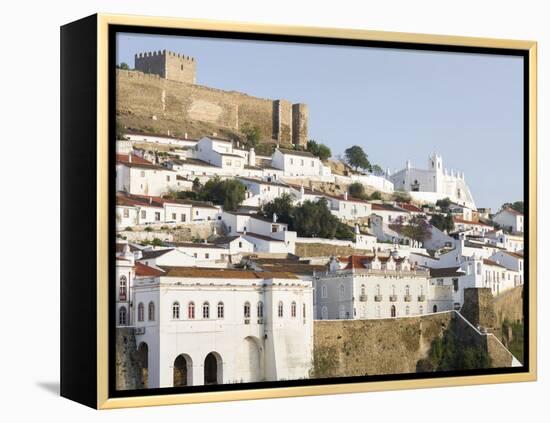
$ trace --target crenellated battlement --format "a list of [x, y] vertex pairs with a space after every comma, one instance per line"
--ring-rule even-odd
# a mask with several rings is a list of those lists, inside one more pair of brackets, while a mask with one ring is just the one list
[[181, 82], [190, 83], [194, 84], [196, 81], [196, 61], [193, 57], [167, 50], [154, 51], [137, 53], [134, 55], [135, 69], [148, 74], [156, 74], [163, 78]]

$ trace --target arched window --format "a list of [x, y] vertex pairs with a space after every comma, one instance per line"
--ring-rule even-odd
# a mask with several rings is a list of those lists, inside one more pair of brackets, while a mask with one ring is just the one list
[[294, 300], [291, 304], [291, 317], [294, 318], [296, 317], [296, 303]]
[[257, 317], [259, 318], [263, 318], [263, 302], [259, 301], [257, 305]]
[[345, 311], [345, 307], [342, 303], [339, 307], [339, 317], [340, 319], [344, 319], [345, 317], [346, 309]]
[[391, 308], [390, 313], [391, 311], [391, 317], [396, 317], [396, 309], [395, 305], [392, 305]]
[[138, 314], [137, 319], [139, 322], [143, 322], [144, 320], [144, 305], [141, 301], [138, 305], [137, 314]]
[[209, 304], [208, 302], [204, 302], [202, 306], [202, 315], [203, 319], [209, 319], [210, 317], [210, 311]]
[[127, 312], [126, 307], [122, 306], [119, 310], [119, 325], [126, 325], [127, 323]]
[[408, 296], [410, 295], [410, 286], [408, 285], [406, 285], [405, 290], [405, 295]]
[[410, 307], [407, 305], [405, 309], [405, 313], [407, 316], [410, 315]]
[[321, 289], [321, 294], [322, 298], [327, 298], [328, 294], [327, 296], [327, 286], [325, 285], [323, 285]]
[[341, 284], [340, 287], [339, 291], [340, 293], [340, 299], [343, 299], [345, 295], [345, 288], [343, 284]]
[[437, 313], [438, 310], [437, 305], [434, 305], [433, 308], [433, 312], [436, 313]]
[[172, 318], [175, 319], [179, 319], [180, 317], [180, 306], [179, 302], [174, 302], [172, 306]]
[[119, 280], [119, 300], [122, 301], [126, 301], [127, 291], [127, 280], [126, 276], [122, 275]]
[[376, 284], [376, 295], [379, 296], [381, 295], [381, 291], [379, 283], [377, 286]]
[[188, 307], [188, 319], [195, 319], [195, 306], [194, 302], [189, 302]]
[[423, 285], [421, 285], [420, 288], [420, 296], [423, 296], [424, 294]]
[[306, 319], [306, 303], [303, 303], [302, 308], [302, 315], [303, 319]]
[[284, 309], [283, 302], [281, 301], [279, 301], [278, 306], [278, 317], [281, 318], [282, 318], [284, 313]]
[[155, 319], [155, 307], [154, 302], [150, 301], [148, 305], [148, 320], [150, 321], [154, 321]]
[[482, 274], [481, 262], [478, 262], [476, 268], [477, 266], [477, 274], [480, 275]]
[[392, 285], [391, 289], [392, 291], [392, 295], [395, 296], [396, 294], [396, 289], [395, 285]]
[[217, 315], [218, 319], [223, 319], [224, 317], [224, 303], [220, 301], [217, 305]]
[[421, 304], [419, 307], [419, 314], [421, 314], [421, 316], [424, 312], [423, 307]]
[[361, 287], [361, 291], [360, 291], [363, 296], [366, 294], [366, 289], [364, 284], [362, 284]]
[[322, 309], [321, 318], [324, 320], [328, 319], [328, 310], [326, 306], [323, 306]]
[[245, 319], [249, 319], [251, 314], [250, 313], [250, 303], [248, 301], [244, 303], [244, 305], [243, 314]]

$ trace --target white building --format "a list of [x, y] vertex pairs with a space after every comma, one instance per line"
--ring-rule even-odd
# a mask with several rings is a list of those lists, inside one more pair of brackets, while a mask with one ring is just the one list
[[227, 212], [224, 211], [222, 217], [227, 229], [228, 235], [240, 235], [245, 239], [254, 245], [254, 251], [274, 253], [289, 253], [294, 254], [295, 250], [296, 236], [296, 232], [288, 230], [288, 224], [277, 222], [277, 218], [275, 215], [271, 220], [262, 216], [245, 213]]
[[138, 351], [144, 358], [142, 362], [147, 368], [145, 385], [149, 388], [301, 379], [308, 377], [312, 361], [313, 335], [312, 287], [310, 282], [303, 281], [288, 273], [257, 272], [237, 270], [164, 267], [162, 272], [135, 279], [131, 291], [135, 309], [132, 324], [135, 328]]
[[313, 177], [330, 176], [330, 168], [327, 172], [326, 166], [323, 165], [319, 158], [306, 151], [292, 150], [281, 148], [277, 148], [273, 154], [272, 159], [272, 166], [283, 171], [285, 177]]
[[132, 154], [128, 155], [117, 154], [116, 169], [116, 190], [138, 195], [160, 196], [171, 190], [183, 190], [188, 188], [189, 182], [176, 178], [176, 173], [166, 168], [154, 164], [144, 159]]
[[510, 208], [506, 208], [501, 210], [493, 216], [493, 221], [499, 224], [501, 228], [514, 233], [524, 233], [524, 215], [517, 211]]
[[524, 248], [524, 238], [522, 234], [507, 234], [501, 229], [498, 230], [490, 231], [485, 233], [485, 238], [488, 244], [493, 244], [498, 247], [503, 248], [509, 251], [516, 252], [522, 251]]
[[413, 268], [407, 258], [398, 258], [391, 255], [387, 257], [376, 256], [351, 256], [337, 259], [333, 258], [329, 265], [329, 273], [319, 275], [314, 284], [317, 315], [317, 319], [373, 319], [421, 315], [429, 312], [428, 305], [429, 272], [424, 269]]
[[273, 181], [244, 177], [240, 177], [236, 178], [246, 187], [245, 199], [241, 205], [250, 206], [256, 206], [258, 207], [265, 203], [269, 202], [282, 195], [291, 193], [291, 187], [283, 183], [272, 180]]
[[410, 161], [407, 161], [405, 168], [387, 177], [393, 182], [395, 190], [402, 190], [410, 193], [411, 197], [420, 201], [424, 201], [434, 203], [439, 199], [449, 198], [452, 202], [469, 207], [471, 209], [475, 210], [475, 203], [468, 186], [465, 181], [464, 173], [460, 172], [450, 171], [444, 168], [442, 157], [436, 154], [432, 154], [428, 160], [428, 169], [423, 169], [413, 168]]

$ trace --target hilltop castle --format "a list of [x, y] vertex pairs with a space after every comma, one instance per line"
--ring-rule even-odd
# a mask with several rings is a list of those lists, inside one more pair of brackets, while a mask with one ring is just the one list
[[267, 99], [255, 97], [242, 92], [221, 90], [196, 83], [196, 71], [197, 61], [192, 57], [165, 50], [135, 54], [134, 71], [117, 70], [117, 109], [123, 124], [133, 127], [145, 126], [158, 133], [169, 133], [176, 136], [186, 134], [197, 139], [213, 133], [233, 139], [242, 137], [241, 129], [246, 124], [260, 129], [261, 141], [288, 145], [292, 144], [306, 146], [308, 137], [308, 106], [302, 103], [292, 103], [284, 99]]
[[135, 54], [135, 69], [144, 73], [151, 74], [155, 74], [165, 79], [193, 84], [196, 83], [196, 63], [195, 58], [166, 50]]

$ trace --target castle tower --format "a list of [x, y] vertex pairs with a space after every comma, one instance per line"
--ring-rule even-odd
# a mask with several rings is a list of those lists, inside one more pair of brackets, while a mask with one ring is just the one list
[[169, 51], [164, 50], [160, 51], [150, 52], [135, 54], [134, 61], [134, 65], [135, 69], [144, 73], [155, 74], [163, 78], [175, 81], [194, 84], [196, 81], [196, 62], [194, 58]]
[[301, 103], [297, 103], [292, 105], [292, 142], [294, 145], [307, 146], [308, 130], [308, 108], [306, 104]]

